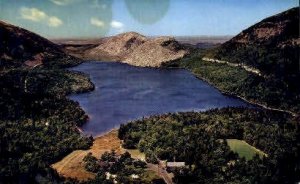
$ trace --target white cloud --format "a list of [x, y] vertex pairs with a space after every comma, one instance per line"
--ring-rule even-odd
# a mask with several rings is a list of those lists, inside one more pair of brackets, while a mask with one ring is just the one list
[[100, 27], [104, 27], [105, 25], [105, 23], [99, 19], [94, 17], [93, 16], [90, 20], [90, 23], [95, 26]]
[[63, 21], [57, 17], [48, 15], [44, 12], [36, 8], [32, 8], [22, 7], [20, 10], [20, 14], [22, 19], [28, 20], [36, 22], [46, 22], [48, 26], [53, 27], [57, 27], [63, 24]]
[[30, 8], [22, 7], [20, 10], [21, 18], [37, 22], [44, 20], [47, 16], [46, 13], [35, 8]]
[[111, 23], [111, 27], [113, 28], [120, 29], [124, 27], [123, 23], [122, 23], [118, 21], [113, 20]]
[[57, 5], [62, 6], [67, 5], [75, 1], [76, 0], [50, 0], [51, 2]]
[[57, 27], [63, 24], [62, 20], [61, 20], [58, 18], [54, 16], [52, 16], [48, 18], [48, 25], [51, 27]]

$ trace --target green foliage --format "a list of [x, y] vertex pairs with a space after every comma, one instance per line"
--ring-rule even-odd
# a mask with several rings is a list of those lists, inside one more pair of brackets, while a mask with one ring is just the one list
[[250, 145], [244, 141], [236, 139], [226, 139], [228, 145], [233, 152], [237, 153], [240, 157], [244, 157], [247, 160], [251, 160], [254, 156], [258, 155], [262, 158], [267, 155], [261, 151]]
[[77, 130], [75, 126], [79, 126], [86, 122], [87, 117], [84, 112], [77, 103], [67, 99], [65, 95], [77, 91], [79, 92], [93, 89], [93, 86], [87, 77], [81, 74], [58, 69], [33, 69], [29, 70], [25, 69], [15, 69], [0, 73], [0, 86], [2, 90], [0, 94], [0, 141], [1, 145], [0, 154], [0, 181], [15, 182], [22, 178], [22, 181], [31, 183], [36, 180], [37, 176], [50, 178], [50, 183], [53, 179], [52, 176], [58, 177], [53, 172], [50, 165], [62, 158], [75, 149], [88, 149], [92, 143], [92, 138], [83, 137]]
[[110, 151], [112, 152], [106, 152], [101, 155], [101, 161], [114, 162], [116, 161], [116, 154], [114, 150]]
[[[86, 183], [95, 183], [100, 182], [104, 183], [116, 181], [119, 183], [152, 183], [148, 182], [149, 176], [143, 180], [142, 176], [147, 174], [146, 167], [146, 163], [142, 161], [132, 159], [130, 154], [127, 152], [118, 156], [113, 150], [110, 152], [106, 152], [102, 155], [100, 159], [98, 160], [89, 153], [84, 157], [85, 167], [87, 171], [91, 171], [97, 174], [95, 179], [91, 179]], [[108, 180], [105, 173], [108, 173], [116, 175], [116, 179], [111, 177]], [[140, 177], [138, 178], [132, 178], [131, 175], [134, 174]], [[90, 170], [91, 166], [92, 164], [92, 170]]]
[[133, 163], [134, 167], [139, 168], [146, 168], [146, 165], [148, 165], [144, 162], [140, 160], [135, 161]]
[[[254, 183], [291, 183], [300, 179], [297, 174], [300, 168], [299, 157], [299, 126], [298, 121], [287, 114], [278, 113], [254, 109], [227, 108], [218, 110], [211, 110], [206, 112], [196, 113], [185, 113], [169, 114], [158, 116], [154, 116], [146, 119], [134, 121], [120, 127], [120, 136], [123, 140], [125, 146], [127, 141], [131, 141], [137, 147], [146, 154], [147, 161], [151, 162], [157, 158], [170, 161], [184, 161], [189, 166], [185, 169], [181, 169], [175, 172], [175, 182], [180, 183], [223, 183], [230, 182], [241, 183], [245, 182]], [[255, 157], [251, 160], [247, 161], [231, 151], [226, 141], [219, 141], [226, 139], [237, 139], [244, 140], [249, 144], [265, 152], [269, 156], [261, 158]]]
[[85, 163], [85, 169], [88, 171], [96, 173], [100, 168], [99, 164], [97, 162], [97, 158], [91, 155], [93, 154], [89, 152], [83, 159], [83, 160]]
[[291, 77], [286, 78], [282, 76], [267, 76], [263, 77], [248, 72], [241, 68], [230, 66], [226, 64], [215, 63], [204, 61], [201, 58], [208, 52], [205, 50], [196, 50], [189, 57], [181, 59], [172, 64], [188, 69], [194, 73], [198, 77], [208, 82], [227, 94], [242, 97], [252, 102], [269, 106], [269, 107], [287, 110], [296, 113], [300, 113], [300, 75], [294, 75]]
[[[226, 93], [240, 96], [250, 101], [271, 107], [290, 111], [297, 114], [300, 113], [300, 67], [299, 56], [300, 50], [299, 46], [296, 42], [299, 36], [299, 7], [296, 7], [277, 15], [272, 16], [250, 27], [232, 39], [216, 48], [206, 50], [195, 50], [191, 56], [172, 63], [167, 64], [167, 66], [177, 66], [186, 68], [192, 71], [197, 76], [207, 81]], [[202, 61], [201, 57], [207, 57], [244, 65], [252, 67], [261, 71], [262, 76], [255, 75], [246, 71], [241, 68], [210, 62]], [[260, 33], [262, 29], [266, 32], [274, 32], [272, 35]]]

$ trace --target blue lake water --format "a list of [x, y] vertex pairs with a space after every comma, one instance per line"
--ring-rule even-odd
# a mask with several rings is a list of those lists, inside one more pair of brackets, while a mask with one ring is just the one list
[[189, 71], [182, 69], [164, 69], [142, 68], [116, 62], [88, 62], [72, 68], [70, 70], [80, 71], [88, 74], [95, 85], [95, 90], [87, 93], [70, 95], [69, 98], [79, 102], [81, 106], [89, 116], [90, 119], [82, 128], [86, 134], [96, 136], [115, 128], [119, 127], [120, 124], [143, 117], [171, 112], [188, 111], [203, 111], [214, 108], [245, 106], [251, 106], [239, 99], [224, 95], [219, 91], [205, 82], [196, 78]]

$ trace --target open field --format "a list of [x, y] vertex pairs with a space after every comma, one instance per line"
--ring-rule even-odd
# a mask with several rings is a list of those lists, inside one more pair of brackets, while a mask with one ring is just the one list
[[124, 149], [124, 153], [126, 151], [130, 153], [132, 158], [141, 160], [145, 161], [145, 154], [141, 152], [137, 149]]
[[234, 139], [227, 139], [227, 142], [231, 150], [236, 153], [241, 157], [243, 157], [247, 160], [251, 160], [257, 153], [262, 159], [263, 156], [267, 156], [267, 154], [266, 154], [260, 150], [250, 145], [246, 142], [242, 140]]
[[86, 180], [94, 177], [96, 175], [93, 173], [89, 172], [84, 169], [84, 164], [82, 160], [87, 154], [89, 152], [91, 152], [95, 157], [99, 158], [101, 154], [102, 154], [106, 151], [109, 151], [113, 149], [119, 154], [123, 152], [123, 149], [121, 149], [121, 141], [118, 139], [117, 134], [117, 130], [112, 130], [112, 131], [102, 136], [96, 138], [92, 146], [89, 150], [78, 150], [74, 151], [70, 154], [65, 157], [60, 161], [52, 165], [52, 169], [53, 168], [62, 176], [68, 178], [73, 178], [82, 181], [82, 180]]
[[[102, 136], [95, 138], [92, 147], [88, 150], [78, 150], [74, 151], [65, 157], [60, 161], [51, 166], [58, 172], [60, 176], [67, 178], [72, 178], [77, 180], [82, 181], [94, 178], [95, 174], [91, 172], [86, 171], [84, 167], [83, 159], [90, 151], [95, 157], [99, 158], [101, 154], [102, 154], [106, 151], [111, 151], [113, 148], [117, 154], [121, 154], [127, 151], [132, 155], [132, 158], [136, 159], [145, 160], [145, 155], [138, 150], [137, 149], [127, 150], [121, 147], [121, 141], [118, 137], [118, 130], [113, 130]], [[145, 181], [149, 181], [149, 183], [154, 179], [158, 179], [160, 178], [155, 171], [151, 170], [152, 169], [148, 169], [142, 174], [141, 178]]]

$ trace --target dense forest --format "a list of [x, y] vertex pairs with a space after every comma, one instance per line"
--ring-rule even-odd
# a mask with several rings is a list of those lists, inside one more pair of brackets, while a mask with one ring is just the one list
[[[208, 49], [192, 49], [189, 56], [173, 62], [166, 63], [164, 66], [169, 67], [182, 67], [190, 70], [198, 77], [207, 81], [225, 93], [241, 97], [249, 101], [267, 106], [273, 108], [281, 109], [296, 114], [300, 113], [300, 68], [299, 55], [300, 51], [299, 42], [299, 8], [297, 7], [267, 18], [243, 31], [232, 39], [217, 47]], [[216, 59], [253, 68], [260, 71], [261, 75], [256, 74], [239, 67], [222, 63], [211, 62], [202, 60], [203, 57]]]
[[212, 84], [225, 93], [236, 96], [239, 96], [251, 102], [269, 106], [267, 107], [282, 109], [296, 114], [300, 112], [300, 83], [295, 81], [291, 84], [279, 77], [270, 76], [266, 77], [256, 75], [239, 67], [230, 66], [226, 64], [203, 61], [202, 59], [209, 50], [205, 49], [192, 49], [190, 56], [184, 58], [173, 62], [165, 63], [164, 67], [180, 67], [185, 68], [193, 72], [198, 77]]
[[67, 71], [56, 66], [54, 67], [43, 67], [31, 69], [21, 68], [7, 70], [0, 73], [0, 86], [1, 90], [0, 97], [0, 181], [7, 183], [28, 182], [26, 183], [41, 182], [52, 182], [58, 179], [55, 173], [50, 167], [50, 164], [54, 163], [75, 149], [80, 149], [89, 148], [92, 143], [92, 138], [82, 136], [75, 127], [81, 125], [86, 122], [87, 117], [84, 112], [77, 103], [67, 99], [66, 95], [70, 93], [87, 91], [94, 88], [88, 77], [80, 73]]
[[[180, 113], [157, 116], [135, 121], [121, 126], [119, 130], [119, 138], [124, 140], [123, 146], [126, 148], [137, 148], [146, 154], [146, 158], [148, 162], [156, 163], [158, 159], [171, 161], [175, 158], [176, 161], [185, 161], [188, 167], [179, 169], [175, 172], [174, 183], [292, 183], [299, 181], [300, 163], [299, 152], [300, 147], [299, 120], [287, 114], [255, 109], [225, 108], [196, 113], [197, 112]], [[258, 155], [251, 160], [247, 161], [231, 151], [226, 142], [226, 139], [237, 139], [244, 140], [251, 145], [263, 151], [267, 156], [261, 159]]]
[[[206, 80], [225, 92], [231, 94], [240, 96], [253, 102], [262, 104], [273, 108], [277, 108], [298, 113], [300, 112], [300, 68], [299, 55], [300, 51], [299, 42], [299, 7], [297, 7], [267, 18], [243, 31], [232, 39], [217, 47], [204, 51], [198, 50], [194, 51], [192, 55], [179, 61], [179, 66], [188, 68], [198, 76]], [[246, 71], [239, 67], [235, 67], [224, 64], [206, 62], [201, 59], [207, 57], [248, 66], [259, 70], [262, 75], [257, 75]]]
[[[186, 166], [174, 170], [174, 183], [294, 183], [300, 181], [300, 116], [300, 78], [299, 47], [299, 8], [294, 8], [280, 14], [267, 18], [245, 30], [229, 41], [215, 48], [209, 49], [192, 49], [187, 57], [164, 64], [163, 67], [180, 67], [190, 70], [198, 77], [208, 82], [227, 94], [238, 96], [254, 103], [285, 111], [286, 112], [263, 110], [257, 107], [249, 109], [239, 108], [231, 108], [215, 109], [204, 112], [191, 112], [167, 114], [145, 118], [122, 125], [118, 131], [119, 138], [123, 140], [123, 147], [138, 150], [145, 153], [147, 163], [157, 163], [161, 160], [185, 162]], [[64, 68], [82, 62], [63, 52], [60, 47], [37, 35], [17, 27], [0, 22], [1, 43], [0, 48], [0, 177], [0, 183], [79, 183], [73, 179], [64, 180], [49, 166], [74, 150], [90, 148], [93, 138], [82, 135], [77, 128], [85, 123], [88, 118], [77, 102], [69, 100], [65, 95], [93, 90], [94, 86], [86, 75], [79, 72], [68, 71]], [[114, 183], [114, 179], [106, 179], [106, 172], [117, 175], [116, 181], [126, 183], [147, 183], [147, 177], [134, 180], [132, 174], [145, 174], [146, 163], [132, 159], [128, 153], [117, 156], [113, 151], [104, 153], [99, 159], [89, 154], [84, 158], [85, 169], [96, 174], [95, 178], [84, 183]], [[242, 140], [263, 152], [263, 156], [256, 155], [251, 159], [247, 160], [231, 150], [226, 139]], [[201, 60], [204, 56], [252, 67], [260, 71], [262, 75], [247, 71], [243, 67]]]

